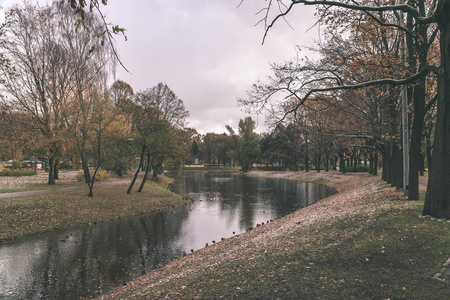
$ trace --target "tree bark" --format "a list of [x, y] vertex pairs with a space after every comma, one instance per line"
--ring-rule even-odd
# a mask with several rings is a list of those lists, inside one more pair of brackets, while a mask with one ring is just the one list
[[[413, 103], [414, 113], [411, 134], [409, 169], [408, 198], [410, 200], [419, 200], [419, 173], [421, 166], [421, 153], [422, 137], [424, 126], [426, 110], [425, 108], [426, 96], [426, 78], [422, 77], [414, 87], [413, 98]], [[418, 26], [419, 36], [423, 39], [418, 42], [419, 69], [426, 67], [427, 63], [428, 46], [427, 45], [427, 32], [428, 26], [423, 24]], [[420, 10], [425, 10], [422, 6]]]
[[317, 172], [320, 172], [321, 170], [321, 155], [319, 154], [317, 158], [317, 163], [316, 168], [317, 166]]
[[95, 182], [95, 178], [98, 171], [101, 165], [101, 163], [95, 170], [93, 176], [91, 181], [90, 179], [90, 183], [88, 183], [89, 190], [88, 197], [93, 197], [93, 187]]
[[345, 172], [346, 174], [345, 163], [344, 154], [341, 150], [339, 153], [339, 164], [340, 172], [344, 174]]
[[54, 171], [54, 157], [51, 155], [49, 158], [49, 169], [48, 184], [55, 184]]
[[305, 155], [305, 171], [308, 172], [309, 170], [309, 160], [308, 155]]
[[410, 155], [409, 166], [409, 174], [408, 197], [409, 200], [419, 200], [419, 176], [421, 157], [422, 134], [424, 125], [425, 111], [425, 78], [422, 79], [418, 85], [415, 86], [414, 91], [413, 105], [414, 107], [414, 115], [411, 133]]
[[147, 178], [150, 168], [151, 163], [150, 160], [150, 154], [151, 153], [147, 152], [147, 164], [144, 176], [141, 182], [141, 184], [137, 192], [142, 192], [144, 186], [146, 182]]
[[84, 174], [85, 179], [85, 183], [90, 184], [91, 180], [90, 177], [89, 168], [87, 164], [87, 163], [82, 162], [82, 166]]
[[402, 189], [403, 187], [403, 158], [402, 149], [397, 145], [396, 144], [395, 149], [394, 161], [396, 172], [395, 170], [396, 178], [396, 189]]
[[385, 145], [385, 150], [383, 154], [383, 178], [389, 185], [391, 182], [391, 162], [390, 164], [391, 157], [390, 146], [388, 142], [386, 142]]
[[54, 164], [54, 179], [57, 180], [59, 179], [59, 168], [60, 164], [59, 163], [59, 159], [56, 159], [55, 163]]
[[419, 176], [424, 176], [425, 168], [425, 161], [423, 152], [421, 150], [420, 157], [420, 163]]
[[429, 122], [431, 123], [427, 125], [426, 132], [426, 154], [427, 162], [428, 172], [431, 172], [432, 166], [432, 145], [431, 136], [433, 129], [434, 125], [433, 127], [432, 121]]
[[441, 65], [439, 70], [438, 81], [437, 117], [436, 124], [434, 146], [432, 157], [432, 169], [430, 173], [424, 207], [423, 214], [430, 215], [434, 217], [450, 219], [450, 0], [441, 0], [438, 5], [436, 14], [440, 31], [440, 39]]
[[373, 173], [374, 176], [378, 175], [378, 153], [376, 150], [374, 153]]
[[146, 147], [144, 144], [142, 147], [140, 158], [140, 162], [138, 167], [131, 182], [129, 187], [127, 191], [127, 194], [130, 194], [135, 183], [137, 178], [140, 171], [143, 166], [143, 162], [145, 153]]

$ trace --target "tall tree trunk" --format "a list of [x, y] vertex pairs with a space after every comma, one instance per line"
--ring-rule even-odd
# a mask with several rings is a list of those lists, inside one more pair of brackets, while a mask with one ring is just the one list
[[308, 172], [309, 170], [309, 159], [307, 153], [305, 156], [305, 171]]
[[54, 173], [53, 175], [55, 180], [59, 180], [60, 158], [61, 160], [61, 146], [57, 144], [54, 147], [55, 151], [54, 149], [55, 156], [54, 154]]
[[434, 127], [432, 121], [429, 122], [431, 123], [427, 125], [426, 132], [426, 153], [428, 172], [432, 171], [431, 170], [432, 166], [431, 167], [432, 161], [432, 146], [431, 135]]
[[364, 151], [363, 158], [363, 164], [366, 168], [367, 165], [367, 162], [368, 158], [367, 151]]
[[391, 187], [395, 187], [397, 184], [397, 166], [396, 161], [397, 155], [395, 147], [392, 143], [391, 145], [390, 156], [390, 158], [388, 162], [389, 163], [391, 172], [390, 171], [391, 176], [390, 177], [390, 181]]
[[392, 155], [390, 160], [391, 168], [391, 185], [392, 187], [396, 187], [397, 189], [402, 188], [403, 184], [402, 161], [402, 154], [401, 150], [395, 142], [392, 146]]
[[378, 175], [378, 153], [376, 150], [374, 153], [373, 168], [373, 175]]
[[84, 174], [85, 182], [85, 183], [89, 184], [91, 181], [89, 170], [88, 164], [84, 162], [82, 162], [82, 166]]
[[395, 149], [396, 153], [394, 161], [396, 170], [396, 189], [402, 189], [403, 187], [403, 159], [402, 150], [400, 147], [396, 146]]
[[385, 145], [385, 149], [383, 157], [383, 178], [389, 185], [391, 182], [391, 162], [390, 164], [391, 157], [390, 146], [389, 142], [386, 142]]
[[93, 197], [93, 190], [94, 180], [93, 180], [89, 183], [88, 184], [89, 190], [88, 197]]
[[316, 164], [317, 168], [317, 172], [320, 172], [321, 170], [321, 155], [319, 154], [317, 158], [317, 166]]
[[93, 187], [95, 182], [95, 178], [98, 171], [101, 165], [101, 164], [97, 166], [95, 170], [93, 176], [91, 181], [90, 179], [90, 183], [88, 183], [89, 190], [88, 197], [93, 197]]
[[142, 192], [144, 186], [146, 182], [147, 178], [150, 169], [151, 163], [150, 158], [150, 154], [151, 153], [147, 152], [147, 164], [144, 176], [141, 182], [141, 184], [137, 192]]
[[450, 219], [450, 0], [441, 0], [438, 5], [436, 14], [440, 31], [440, 39], [441, 65], [439, 71], [438, 82], [437, 118], [436, 122], [434, 146], [432, 157], [432, 169], [429, 175], [429, 178], [423, 214]]
[[339, 153], [339, 164], [340, 172], [342, 173], [346, 173], [345, 164], [344, 154], [341, 150]]
[[423, 152], [421, 150], [420, 157], [420, 161], [419, 176], [424, 176], [425, 168], [425, 160]]
[[[418, 84], [414, 85], [413, 102], [414, 114], [411, 135], [409, 170], [408, 197], [409, 200], [419, 200], [419, 172], [420, 170], [422, 137], [424, 125], [424, 121], [426, 112], [425, 110], [426, 88], [425, 89], [426, 81], [425, 77], [419, 80]], [[427, 53], [428, 47], [426, 41], [420, 42], [418, 51], [419, 57], [419, 69], [424, 68], [427, 64]], [[427, 31], [427, 26], [423, 25], [419, 25], [419, 34], [426, 39]]]
[[[414, 97], [414, 116], [411, 134], [410, 156], [409, 163], [409, 173], [408, 196], [409, 200], [419, 200], [419, 173], [420, 169], [421, 155], [422, 135], [424, 123], [425, 111], [425, 91], [424, 87], [420, 87], [421, 84], [415, 87], [415, 93], [423, 93], [423, 95], [417, 96], [422, 99], [416, 99], [416, 95]], [[416, 92], [419, 89], [423, 91]]]
[[141, 152], [139, 165], [135, 173], [133, 178], [127, 191], [127, 194], [130, 194], [135, 183], [139, 173], [143, 166], [144, 157], [146, 148], [145, 144], [144, 146], [143, 144]]
[[49, 169], [48, 184], [55, 184], [54, 171], [54, 158], [52, 154], [49, 158]]
[[60, 168], [59, 159], [58, 157], [55, 161], [54, 166], [54, 179], [57, 180], [59, 179], [59, 170]]
[[308, 135], [306, 135], [305, 150], [305, 171], [308, 172], [309, 170], [309, 165], [308, 148]]

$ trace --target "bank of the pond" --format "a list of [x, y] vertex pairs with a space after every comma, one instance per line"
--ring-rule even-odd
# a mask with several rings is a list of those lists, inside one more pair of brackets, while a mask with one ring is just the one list
[[242, 234], [197, 251], [149, 273], [106, 295], [102, 299], [255, 299], [333, 299], [337, 298], [378, 299], [398, 298], [417, 299], [450, 299], [450, 277], [436, 275], [450, 255], [450, 222], [419, 217], [423, 201], [404, 201], [400, 194], [376, 177], [366, 174], [340, 174], [336, 172], [251, 172], [249, 176], [271, 177], [320, 183], [326, 184], [336, 189], [339, 193], [285, 217]]
[[126, 194], [128, 184], [98, 188], [94, 190], [94, 197], [88, 198], [85, 191], [76, 191], [59, 194], [42, 195], [0, 200], [0, 240], [4, 241], [24, 236], [42, 233], [47, 231], [71, 228], [86, 224], [91, 224], [110, 221], [133, 216], [148, 214], [160, 210], [165, 210], [188, 203], [182, 197], [173, 193], [168, 190], [168, 185], [172, 180], [161, 175], [159, 183], [148, 182], [141, 193], [134, 191], [130, 194]]

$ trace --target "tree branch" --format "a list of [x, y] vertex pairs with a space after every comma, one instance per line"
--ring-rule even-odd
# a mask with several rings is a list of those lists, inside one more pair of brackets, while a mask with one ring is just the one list
[[[398, 11], [402, 11], [411, 14], [416, 20], [417, 23], [423, 24], [427, 24], [436, 22], [436, 17], [434, 13], [431, 17], [422, 17], [418, 11], [413, 7], [409, 5], [405, 4], [396, 5], [374, 6], [364, 5], [350, 4], [336, 1], [322, 0], [292, 0], [291, 4], [287, 7], [285, 11], [277, 15], [272, 21], [266, 28], [262, 43], [263, 45], [270, 29], [274, 26], [278, 19], [283, 18], [289, 13], [296, 4], [302, 4], [307, 6], [316, 5], [322, 5], [339, 7], [354, 10], [368, 12]], [[268, 11], [265, 18], [267, 23]], [[265, 9], [270, 10], [270, 6]]]
[[[417, 73], [407, 78], [403, 79], [396, 79], [386, 78], [350, 85], [336, 86], [332, 87], [311, 89], [303, 98], [301, 98], [297, 105], [293, 108], [287, 111], [282, 118], [283, 121], [289, 114], [293, 113], [298, 110], [311, 95], [315, 93], [343, 90], [350, 90], [363, 88], [367, 87], [387, 84], [388, 85], [396, 86], [403, 85], [411, 83], [424, 76], [432, 69], [432, 66], [427, 66]], [[290, 91], [291, 95], [296, 95], [295, 91]]]

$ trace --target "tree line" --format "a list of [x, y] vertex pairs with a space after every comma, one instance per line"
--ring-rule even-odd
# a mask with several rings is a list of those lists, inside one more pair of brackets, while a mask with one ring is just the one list
[[[322, 24], [323, 39], [312, 50], [316, 51], [318, 59], [303, 58], [300, 54], [284, 63], [272, 65], [273, 74], [267, 82], [256, 82], [245, 99], [240, 99], [240, 103], [252, 111], [264, 111], [272, 118], [274, 126], [301, 126], [302, 120], [296, 120], [306, 114], [318, 114], [331, 109], [330, 129], [318, 147], [322, 149], [329, 149], [329, 138], [334, 137], [355, 148], [368, 150], [370, 155], [381, 155], [384, 179], [396, 186], [402, 186], [402, 137], [410, 133], [409, 146], [409, 174], [408, 199], [419, 198], [418, 177], [425, 159], [428, 163], [429, 179], [423, 214], [432, 216], [450, 218], [450, 151], [450, 117], [449, 102], [450, 4], [449, 0], [430, 1], [426, 0], [402, 1], [343, 1], [297, 0], [286, 3], [282, 0], [270, 1], [260, 12], [266, 31], [264, 39], [269, 38], [270, 29], [294, 10], [303, 5], [316, 7], [318, 23]], [[407, 115], [409, 128], [402, 128], [401, 118]], [[407, 103], [406, 113], [401, 110], [402, 97]], [[348, 122], [337, 131], [335, 124]], [[348, 149], [337, 144], [337, 148]]]
[[[276, 163], [297, 168], [301, 163], [308, 170], [311, 161], [319, 171], [322, 165], [335, 167], [338, 161], [344, 171], [346, 162], [368, 161], [371, 171], [376, 174], [380, 155], [384, 180], [399, 188], [403, 185], [402, 138], [409, 135], [409, 174], [408, 199], [418, 199], [418, 175], [426, 162], [430, 173], [423, 214], [450, 219], [450, 111], [449, 107], [450, 77], [450, 0], [379, 1], [375, 2], [362, 1], [296, 0], [285, 4], [283, 0], [269, 0], [260, 12], [267, 35], [272, 27], [300, 5], [315, 5], [319, 23], [323, 24], [324, 39], [314, 48], [319, 58], [310, 60], [299, 55], [283, 63], [272, 65], [273, 74], [267, 82], [256, 82], [245, 98], [238, 101], [250, 111], [265, 112], [274, 130], [260, 138], [254, 133], [251, 119], [240, 120], [238, 134], [227, 125], [228, 135], [206, 134], [202, 139], [205, 158], [210, 164], [213, 156], [219, 162], [238, 162], [245, 172], [259, 156], [261, 163]], [[102, 145], [111, 133], [120, 131], [106, 129], [128, 123], [131, 132], [140, 134], [140, 139], [130, 138], [141, 161], [147, 160], [146, 171], [160, 169], [160, 163], [147, 163], [157, 155], [148, 152], [156, 146], [155, 139], [142, 136], [172, 128], [179, 133], [180, 124], [161, 110], [164, 106], [152, 102], [150, 109], [147, 105], [147, 96], [137, 95], [130, 101], [111, 101], [113, 91], [105, 85], [117, 62], [117, 53], [111, 43], [105, 43], [105, 23], [101, 16], [83, 13], [81, 21], [63, 1], [50, 7], [25, 6], [11, 9], [1, 30], [1, 82], [9, 97], [2, 102], [2, 126], [31, 122], [34, 126], [17, 133], [35, 138], [16, 142], [18, 147], [29, 149], [28, 145], [39, 144], [39, 151], [48, 158], [50, 164], [49, 183], [54, 182], [61, 156], [69, 145], [64, 138], [71, 135], [76, 152], [86, 173], [86, 181], [91, 182], [87, 166], [92, 159], [99, 165], [107, 165], [108, 155]], [[154, 124], [138, 114], [147, 114], [163, 123]], [[185, 142], [195, 135], [195, 130], [184, 130]], [[69, 1], [74, 8], [82, 9], [86, 2]], [[403, 128], [401, 117], [409, 119], [409, 128]], [[401, 102], [407, 102], [406, 113], [401, 110]], [[199, 143], [193, 141], [191, 149], [199, 148]]]

